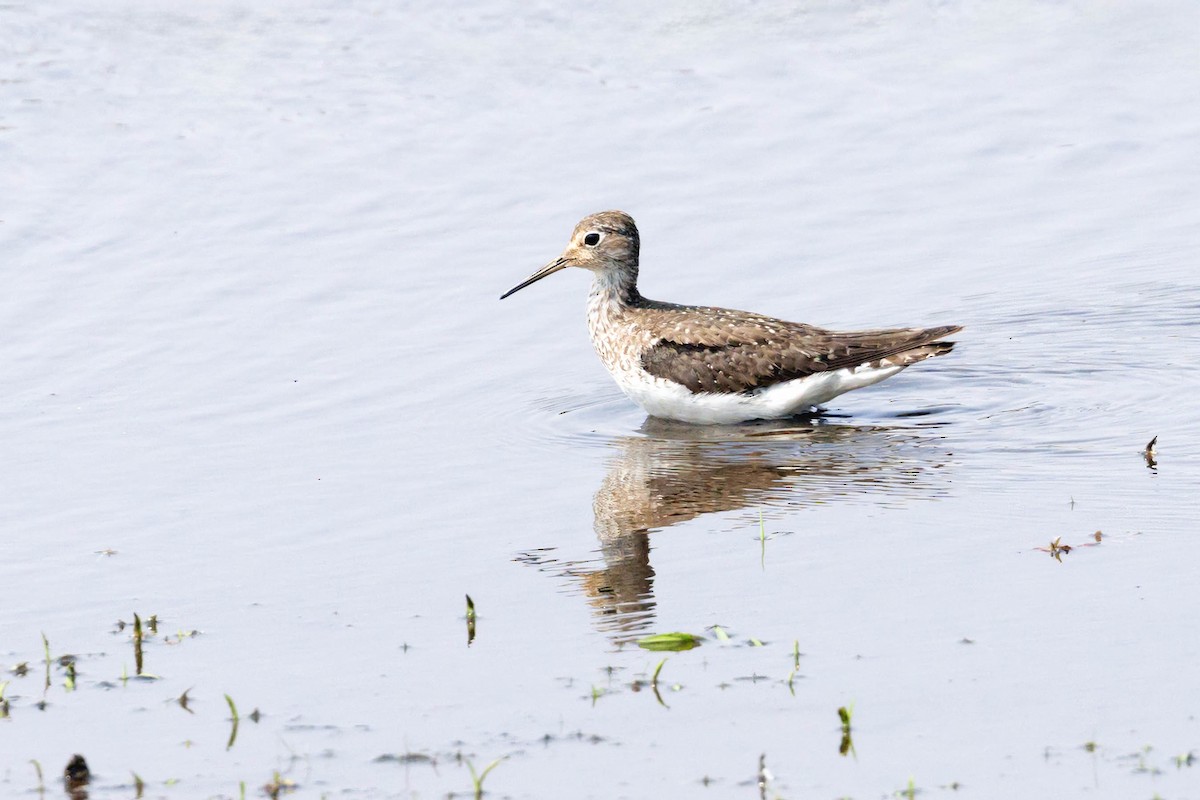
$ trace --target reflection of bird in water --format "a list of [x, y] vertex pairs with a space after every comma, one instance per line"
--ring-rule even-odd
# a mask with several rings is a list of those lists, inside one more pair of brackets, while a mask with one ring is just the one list
[[594, 499], [595, 526], [604, 567], [586, 570], [578, 563], [564, 571], [579, 581], [598, 617], [598, 626], [616, 634], [619, 643], [652, 625], [655, 604], [648, 532], [708, 514], [756, 506], [801, 506], [860, 498], [906, 499], [944, 494], [938, 470], [948, 456], [921, 427], [861, 427], [823, 423], [805, 424], [765, 423], [747, 428], [701, 428], [650, 418], [642, 426], [640, 436], [617, 439], [618, 450]]

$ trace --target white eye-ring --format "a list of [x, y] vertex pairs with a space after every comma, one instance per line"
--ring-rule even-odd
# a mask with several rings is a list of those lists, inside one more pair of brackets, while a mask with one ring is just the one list
[[587, 232], [583, 238], [584, 245], [590, 247], [594, 247], [598, 245], [603, 238], [603, 234], [597, 231]]

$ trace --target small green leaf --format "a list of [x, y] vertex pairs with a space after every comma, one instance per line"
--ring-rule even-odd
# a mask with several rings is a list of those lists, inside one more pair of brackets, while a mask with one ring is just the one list
[[673, 632], [648, 636], [637, 641], [638, 646], [651, 651], [672, 651], [677, 652], [689, 650], [699, 646], [704, 638], [693, 634], [678, 632]]

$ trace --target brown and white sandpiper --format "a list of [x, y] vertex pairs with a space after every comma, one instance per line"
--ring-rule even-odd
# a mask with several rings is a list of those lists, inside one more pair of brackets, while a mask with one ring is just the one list
[[587, 309], [591, 341], [603, 363], [624, 393], [652, 416], [699, 424], [727, 424], [759, 419], [783, 418], [810, 411], [842, 393], [882, 381], [916, 362], [950, 352], [954, 343], [942, 339], [962, 328], [951, 326], [837, 332], [732, 309], [674, 304], [646, 299], [637, 290], [640, 238], [633, 218], [621, 211], [605, 211], [585, 217], [576, 226], [562, 255], [501, 296], [506, 297], [566, 267], [581, 267], [594, 273]]

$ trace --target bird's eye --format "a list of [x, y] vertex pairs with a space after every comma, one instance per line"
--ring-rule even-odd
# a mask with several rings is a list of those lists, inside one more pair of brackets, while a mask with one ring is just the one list
[[590, 247], [595, 246], [600, 242], [601, 234], [597, 232], [588, 232], [583, 239], [584, 244]]

